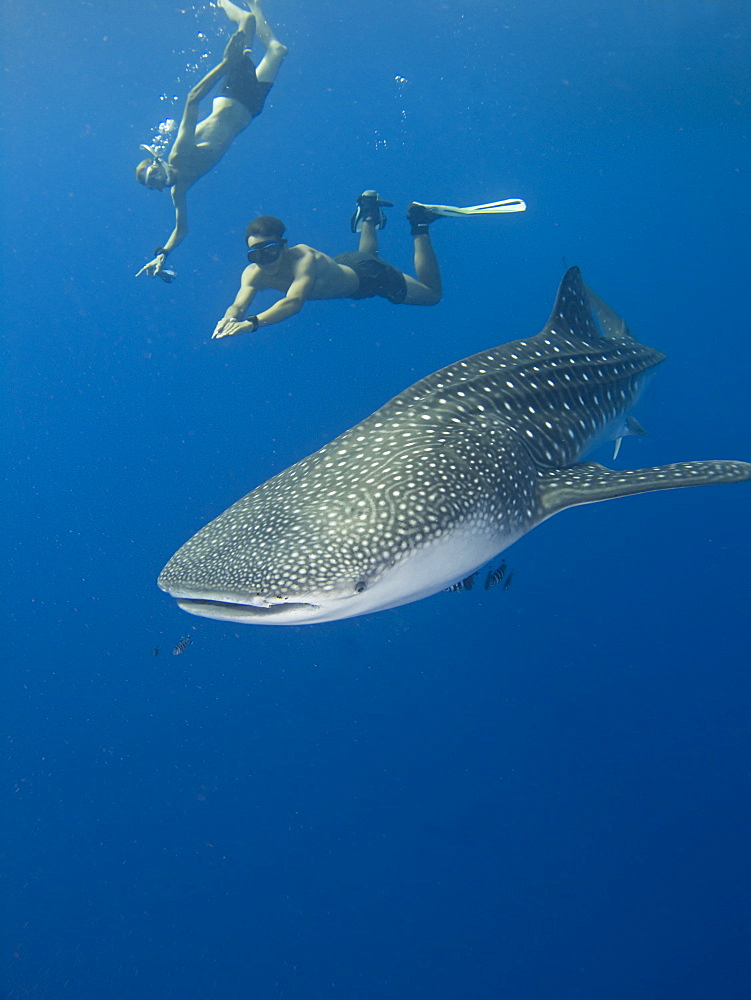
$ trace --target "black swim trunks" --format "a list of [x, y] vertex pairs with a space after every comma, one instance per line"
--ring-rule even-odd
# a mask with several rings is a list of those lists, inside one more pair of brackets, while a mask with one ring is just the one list
[[396, 304], [404, 303], [407, 292], [405, 277], [403, 273], [375, 255], [358, 252], [346, 252], [334, 258], [335, 262], [352, 268], [358, 276], [360, 283], [358, 291], [349, 297], [357, 300], [370, 297], [381, 296]]
[[242, 103], [249, 111], [252, 117], [256, 117], [262, 110], [267, 96], [273, 84], [257, 81], [255, 65], [246, 53], [242, 59], [227, 75], [224, 86], [218, 92], [219, 96], [230, 98]]

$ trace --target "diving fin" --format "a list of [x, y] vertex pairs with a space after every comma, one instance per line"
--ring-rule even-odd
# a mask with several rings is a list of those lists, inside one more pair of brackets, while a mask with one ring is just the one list
[[508, 199], [504, 201], [498, 201], [485, 204], [466, 207], [460, 207], [444, 205], [431, 205], [415, 202], [409, 207], [414, 206], [437, 217], [456, 217], [521, 212], [526, 210], [526, 203], [520, 199]]
[[381, 211], [381, 207], [393, 207], [393, 203], [379, 199], [378, 193], [372, 189], [362, 193], [357, 200], [357, 208], [351, 219], [351, 231], [354, 233], [361, 232], [364, 221], [372, 221], [376, 229], [383, 229], [386, 224], [386, 215]]

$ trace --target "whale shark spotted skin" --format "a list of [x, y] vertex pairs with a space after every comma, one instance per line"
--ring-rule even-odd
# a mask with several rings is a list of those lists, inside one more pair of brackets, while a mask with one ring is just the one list
[[751, 464], [737, 461], [699, 461], [617, 472], [580, 459], [597, 444], [630, 433], [628, 416], [651, 372], [665, 355], [636, 341], [618, 316], [583, 283], [578, 267], [569, 269], [561, 283], [551, 317], [541, 333], [463, 359], [421, 380], [321, 449], [262, 484], [200, 530], [175, 553], [157, 580], [183, 609], [196, 615], [243, 623], [283, 625], [329, 621], [378, 611], [424, 598], [463, 580], [549, 516], [569, 507], [650, 491], [751, 479]]

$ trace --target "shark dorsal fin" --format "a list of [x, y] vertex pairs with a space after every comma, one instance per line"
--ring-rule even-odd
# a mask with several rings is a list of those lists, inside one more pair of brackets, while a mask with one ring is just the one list
[[579, 268], [574, 266], [568, 269], [559, 286], [554, 306], [542, 335], [554, 336], [583, 341], [587, 343], [596, 342], [601, 336], [590, 305], [589, 296]]

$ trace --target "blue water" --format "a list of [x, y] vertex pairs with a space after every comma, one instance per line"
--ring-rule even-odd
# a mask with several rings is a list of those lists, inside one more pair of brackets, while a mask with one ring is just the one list
[[[178, 117], [185, 92], [219, 55], [228, 33], [221, 12], [148, 0], [138, 5], [30, 0], [4, 9], [3, 323], [4, 577], [2, 996], [51, 1000], [319, 1000], [548, 1000], [745, 998], [750, 994], [751, 868], [748, 485], [656, 494], [564, 512], [509, 550], [513, 587], [446, 595], [364, 618], [311, 627], [261, 628], [190, 618], [155, 587], [156, 574], [182, 541], [245, 492], [335, 436], [416, 379], [455, 359], [542, 328], [566, 264], [575, 264], [643, 341], [669, 354], [636, 412], [650, 435], [624, 441], [617, 468], [701, 458], [751, 458], [748, 382], [751, 359], [748, 313], [751, 15], [745, 0], [457, 1], [267, 0], [267, 15], [291, 50], [264, 112], [190, 194], [190, 234], [173, 256], [175, 283], [133, 276], [172, 229], [170, 200], [135, 183], [139, 149], [166, 116]], [[437, 222], [433, 232], [446, 292], [437, 308], [395, 307], [383, 300], [312, 303], [288, 323], [229, 341], [208, 339], [239, 285], [246, 223], [259, 212], [283, 217], [290, 239], [336, 253], [355, 248], [348, 222], [357, 194], [372, 186], [396, 204], [380, 242], [384, 258], [410, 270], [412, 245], [402, 211], [410, 200], [463, 205], [521, 196], [526, 214]], [[170, 650], [185, 635], [194, 641], [179, 657]]]

